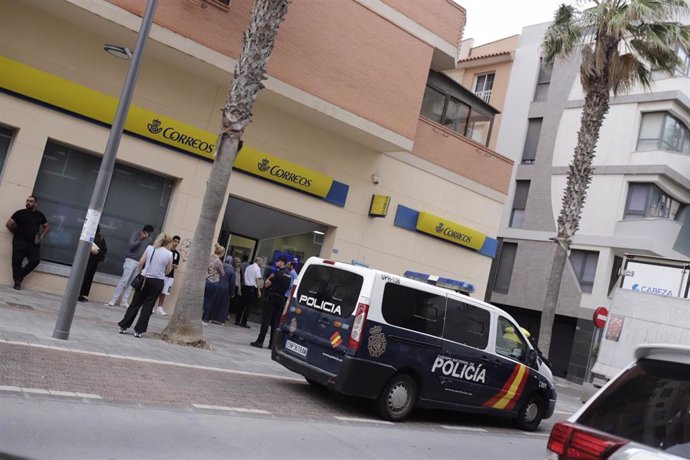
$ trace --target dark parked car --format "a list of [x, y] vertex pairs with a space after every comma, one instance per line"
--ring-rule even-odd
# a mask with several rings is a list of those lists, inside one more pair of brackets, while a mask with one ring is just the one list
[[608, 383], [579, 410], [565, 422], [557, 423], [552, 429], [548, 444], [548, 460], [582, 459], [637, 460], [665, 459], [669, 460], [690, 459], [690, 347], [677, 345], [642, 345], [635, 351], [635, 361]]

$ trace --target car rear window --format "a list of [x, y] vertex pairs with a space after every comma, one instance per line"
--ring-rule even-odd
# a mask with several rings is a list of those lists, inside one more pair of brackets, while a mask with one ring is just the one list
[[577, 423], [584, 425], [686, 458], [690, 458], [690, 365], [649, 359], [637, 361], [636, 365], [623, 374], [596, 399], [578, 419]]
[[349, 317], [357, 305], [363, 282], [363, 277], [355, 273], [333, 267], [318, 265], [309, 265], [306, 270], [299, 285], [297, 293], [297, 300], [300, 305], [316, 309], [342, 317]]

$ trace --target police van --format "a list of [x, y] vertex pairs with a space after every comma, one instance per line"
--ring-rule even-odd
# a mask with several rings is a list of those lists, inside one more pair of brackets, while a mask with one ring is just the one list
[[377, 414], [388, 421], [402, 421], [416, 408], [439, 408], [498, 415], [512, 418], [518, 427], [525, 430], [535, 430], [543, 418], [548, 418], [555, 412], [556, 392], [550, 372], [528, 340], [523, 335], [516, 321], [499, 308], [447, 289], [368, 268], [312, 257], [306, 263], [294, 284], [273, 341], [272, 359], [304, 377], [310, 384], [325, 386], [340, 393], [374, 400]]

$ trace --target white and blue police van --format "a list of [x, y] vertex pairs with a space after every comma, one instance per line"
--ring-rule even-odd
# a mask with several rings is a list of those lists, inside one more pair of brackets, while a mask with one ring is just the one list
[[518, 428], [534, 431], [542, 420], [553, 415], [557, 396], [551, 372], [510, 315], [494, 306], [447, 289], [368, 268], [312, 257], [306, 263], [294, 284], [273, 340], [272, 359], [306, 378], [309, 383], [324, 386], [340, 393], [374, 400], [377, 414], [386, 420], [402, 421], [416, 408], [439, 408], [511, 417]]

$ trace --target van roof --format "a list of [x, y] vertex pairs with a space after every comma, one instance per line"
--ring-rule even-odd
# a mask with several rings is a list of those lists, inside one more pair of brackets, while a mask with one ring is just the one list
[[437, 289], [450, 296], [464, 299], [468, 299], [473, 303], [478, 304], [489, 310], [502, 314], [517, 323], [517, 321], [509, 314], [500, 308], [476, 298], [471, 297], [446, 288], [429, 284], [399, 275], [386, 272], [380, 270], [352, 264], [316, 257], [310, 257], [305, 264], [316, 263], [324, 263], [362, 275], [363, 277], [370, 276], [387, 275], [403, 279], [408, 283], [421, 287], [428, 288]]

